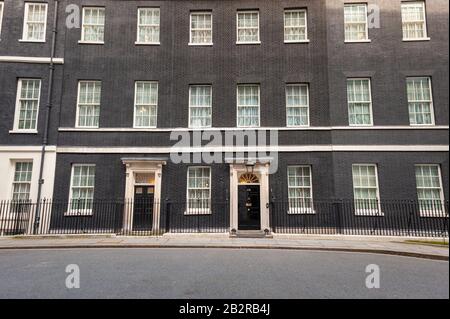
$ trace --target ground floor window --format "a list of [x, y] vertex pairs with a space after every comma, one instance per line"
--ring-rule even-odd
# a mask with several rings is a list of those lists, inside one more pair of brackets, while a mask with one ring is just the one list
[[16, 162], [15, 167], [13, 183], [12, 188], [12, 199], [15, 201], [28, 201], [30, 198], [31, 181], [32, 177], [33, 163], [28, 161], [26, 162]]
[[352, 168], [354, 196], [355, 213], [359, 215], [381, 215], [377, 170], [377, 166], [373, 164], [354, 164]]
[[289, 166], [288, 169], [288, 191], [289, 209], [289, 213], [296, 214], [313, 213], [312, 181], [311, 170], [311, 166]]
[[211, 188], [211, 171], [209, 167], [188, 167], [187, 188], [187, 214], [203, 214], [210, 213], [210, 208], [211, 202], [210, 198]]
[[95, 165], [77, 164], [73, 164], [72, 169], [71, 184], [69, 202], [69, 214], [91, 214], [92, 212], [94, 194], [95, 174]]
[[439, 165], [416, 165], [415, 170], [417, 191], [419, 204], [420, 214], [423, 216], [430, 217], [441, 216], [445, 214], [443, 205], [444, 201], [444, 196], [442, 186], [441, 174]]

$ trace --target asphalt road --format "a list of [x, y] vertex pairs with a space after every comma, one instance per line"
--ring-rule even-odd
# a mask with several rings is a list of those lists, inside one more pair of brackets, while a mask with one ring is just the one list
[[[190, 249], [66, 249], [62, 250], [0, 250], [0, 298], [234, 298], [291, 298], [295, 299], [310, 298], [449, 298], [449, 266], [447, 262], [404, 257], [370, 254], [275, 250]], [[380, 270], [380, 289], [370, 289], [366, 288], [366, 267], [370, 264], [377, 264]], [[78, 265], [80, 272], [80, 288], [66, 289], [66, 267], [70, 264]]]

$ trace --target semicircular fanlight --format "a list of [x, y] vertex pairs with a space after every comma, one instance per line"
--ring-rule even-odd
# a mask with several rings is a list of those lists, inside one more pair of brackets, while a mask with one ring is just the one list
[[239, 183], [242, 184], [255, 184], [259, 183], [259, 180], [257, 176], [253, 174], [249, 173], [245, 173], [240, 176]]

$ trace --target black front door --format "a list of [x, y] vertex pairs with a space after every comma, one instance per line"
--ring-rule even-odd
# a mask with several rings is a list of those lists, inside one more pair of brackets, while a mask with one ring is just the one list
[[133, 221], [133, 230], [138, 231], [144, 231], [152, 230], [153, 218], [154, 191], [154, 186], [135, 186], [134, 202]]
[[260, 217], [260, 185], [239, 185], [238, 188], [238, 230], [261, 230]]

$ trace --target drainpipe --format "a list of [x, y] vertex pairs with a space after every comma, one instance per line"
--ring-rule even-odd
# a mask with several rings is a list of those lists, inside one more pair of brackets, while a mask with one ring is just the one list
[[54, 70], [55, 68], [54, 62], [56, 43], [57, 30], [58, 12], [58, 2], [59, 1], [55, 0], [53, 25], [52, 28], [52, 38], [50, 59], [49, 68], [49, 82], [47, 96], [46, 114], [44, 130], [42, 144], [40, 165], [39, 172], [38, 186], [37, 197], [37, 201], [33, 231], [35, 235], [39, 228], [41, 207], [40, 202], [41, 200], [42, 186], [44, 182], [43, 175], [44, 166], [46, 151], [46, 146], [48, 145], [49, 129], [53, 95]]

